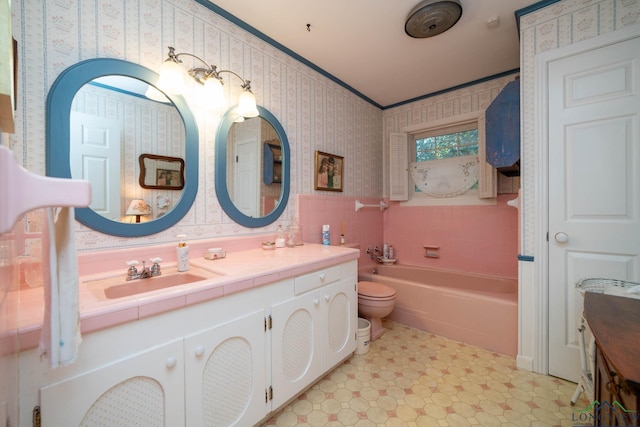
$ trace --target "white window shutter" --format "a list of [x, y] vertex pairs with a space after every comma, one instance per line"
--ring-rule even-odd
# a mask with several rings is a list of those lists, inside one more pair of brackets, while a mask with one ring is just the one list
[[485, 119], [484, 116], [478, 119], [478, 155], [479, 159], [478, 170], [478, 197], [482, 199], [489, 198], [495, 198], [497, 195], [497, 172], [495, 168], [486, 161], [486, 154]]
[[390, 136], [389, 174], [390, 178], [390, 195], [389, 199], [393, 201], [404, 201], [408, 200], [409, 196], [408, 167], [408, 135], [405, 133], [391, 133]]

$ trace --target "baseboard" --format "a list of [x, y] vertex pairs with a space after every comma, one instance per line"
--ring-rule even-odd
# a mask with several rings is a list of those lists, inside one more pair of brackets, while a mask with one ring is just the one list
[[521, 369], [524, 369], [529, 371], [533, 371], [533, 358], [520, 355], [517, 355], [516, 360], [516, 366]]

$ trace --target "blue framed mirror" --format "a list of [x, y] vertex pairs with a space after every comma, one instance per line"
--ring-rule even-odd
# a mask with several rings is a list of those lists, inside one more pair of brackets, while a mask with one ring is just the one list
[[[65, 178], [86, 179], [92, 183], [92, 204], [87, 208], [75, 208], [76, 219], [88, 227], [105, 234], [127, 237], [137, 237], [158, 233], [174, 225], [189, 211], [196, 197], [198, 185], [198, 131], [194, 117], [183, 97], [162, 93], [155, 88], [159, 75], [142, 65], [116, 59], [97, 58], [80, 62], [64, 70], [53, 84], [47, 98], [46, 142], [46, 172], [48, 176]], [[143, 155], [168, 154], [184, 161], [184, 184], [180, 189], [150, 190], [139, 186], [139, 160]], [[146, 173], [158, 173], [172, 174], [172, 163], [154, 162], [148, 165]], [[141, 199], [145, 202], [147, 210], [135, 211], [128, 208]], [[86, 145], [106, 149], [100, 152], [84, 151]], [[82, 139], [86, 137], [93, 140], [89, 145]], [[122, 101], [122, 94], [132, 97]], [[145, 136], [140, 139], [141, 127]], [[136, 123], [139, 118], [145, 123]]]
[[240, 225], [251, 228], [267, 226], [277, 220], [286, 208], [290, 190], [290, 148], [286, 134], [282, 126], [275, 116], [263, 107], [258, 106], [259, 117], [242, 119], [235, 113], [235, 107], [228, 110], [222, 119], [216, 137], [215, 160], [215, 185], [217, 197], [222, 208], [229, 217]]

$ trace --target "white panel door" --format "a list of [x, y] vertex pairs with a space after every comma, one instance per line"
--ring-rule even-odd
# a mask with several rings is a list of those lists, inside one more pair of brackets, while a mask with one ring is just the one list
[[259, 158], [258, 154], [260, 151], [257, 144], [257, 140], [255, 137], [240, 140], [235, 144], [234, 191], [233, 201], [236, 207], [244, 214], [250, 217], [257, 217], [260, 205], [259, 200], [259, 179], [262, 175], [259, 166]]
[[120, 156], [121, 148], [120, 125], [119, 121], [83, 113], [71, 112], [70, 125], [70, 156], [71, 174], [73, 178], [86, 180], [90, 182], [92, 190], [92, 199], [89, 207], [97, 213], [107, 218], [119, 221], [122, 214], [121, 207], [120, 177], [121, 161]]
[[583, 299], [574, 286], [581, 278], [598, 277], [636, 281], [640, 280], [640, 114], [640, 37], [564, 58], [549, 63], [549, 149], [549, 261], [549, 374], [573, 381], [579, 380], [580, 366], [577, 326], [582, 312]]

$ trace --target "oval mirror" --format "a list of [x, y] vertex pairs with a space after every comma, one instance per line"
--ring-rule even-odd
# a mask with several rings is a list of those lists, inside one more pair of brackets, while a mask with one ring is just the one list
[[220, 205], [230, 218], [240, 225], [253, 228], [269, 225], [278, 219], [286, 207], [290, 189], [290, 149], [286, 133], [276, 117], [263, 107], [258, 106], [259, 116], [238, 121], [239, 117], [235, 112], [235, 108], [228, 110], [221, 121], [216, 138], [215, 183], [216, 192]]
[[47, 175], [56, 177], [86, 179], [92, 183], [92, 202], [89, 208], [76, 208], [76, 219], [85, 225], [106, 234], [129, 237], [143, 236], [160, 232], [175, 224], [187, 213], [195, 199], [198, 183], [198, 135], [195, 120], [182, 96], [166, 95], [156, 90], [157, 74], [143, 66], [122, 60], [98, 58], [81, 62], [66, 69], [53, 84], [47, 99], [46, 148]]

